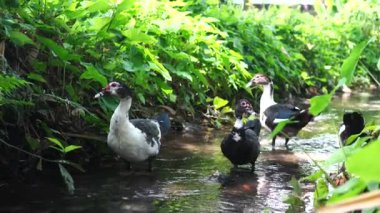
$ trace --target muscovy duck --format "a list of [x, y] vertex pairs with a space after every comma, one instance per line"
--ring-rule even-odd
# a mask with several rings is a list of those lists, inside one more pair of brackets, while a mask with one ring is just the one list
[[258, 119], [248, 121], [244, 126], [243, 121], [243, 115], [248, 114], [249, 116], [253, 112], [251, 104], [246, 99], [242, 99], [238, 101], [235, 112], [236, 120], [234, 126], [232, 130], [223, 140], [221, 144], [221, 149], [224, 156], [228, 158], [235, 167], [241, 165], [251, 163], [251, 172], [253, 172], [255, 168], [255, 162], [259, 155], [260, 151], [259, 135], [261, 127], [260, 122]]
[[[274, 130], [278, 123], [290, 119], [291, 123], [286, 124], [286, 125], [279, 134], [285, 138], [285, 143], [286, 147], [290, 138], [297, 135], [299, 131], [311, 121], [314, 117], [306, 110], [302, 110], [292, 105], [288, 104], [279, 104], [274, 101], [273, 94], [273, 83], [267, 75], [263, 74], [256, 74], [249, 82], [246, 87], [250, 87], [256, 85], [263, 85], [263, 93], [260, 99], [260, 120], [261, 124], [270, 132]], [[272, 147], [275, 147], [275, 142], [277, 135], [275, 135], [272, 140]]]
[[346, 144], [346, 140], [352, 135], [361, 133], [365, 126], [365, 122], [363, 117], [361, 113], [357, 112], [345, 112], [343, 116], [343, 123], [340, 128], [339, 131], [340, 140], [344, 146]]
[[163, 113], [156, 118], [160, 120], [146, 119], [129, 119], [129, 112], [132, 102], [132, 92], [128, 87], [117, 82], [111, 82], [100, 92], [94, 96], [98, 98], [106, 94], [110, 94], [118, 97], [120, 101], [112, 116], [110, 123], [110, 128], [107, 139], [107, 143], [109, 147], [126, 161], [129, 169], [131, 168], [131, 163], [148, 160], [149, 164], [149, 171], [152, 171], [152, 161], [159, 153], [161, 142], [161, 133], [167, 131], [170, 127], [170, 121], [167, 113]]

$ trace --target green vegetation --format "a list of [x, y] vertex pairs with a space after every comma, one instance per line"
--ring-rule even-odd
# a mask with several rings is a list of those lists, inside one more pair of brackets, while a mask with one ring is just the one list
[[[217, 1], [147, 1], [125, 0], [68, 1], [50, 0], [12, 1], [0, 0], [0, 26], [0, 141], [5, 142], [0, 145], [0, 166], [8, 170], [18, 170], [17, 161], [22, 158], [30, 162], [26, 167], [42, 169], [42, 161], [59, 163], [60, 171], [72, 192], [74, 182], [63, 164], [70, 165], [80, 169], [73, 159], [81, 165], [104, 154], [106, 150], [99, 133], [106, 134], [109, 120], [116, 103], [114, 99], [93, 100], [93, 95], [112, 78], [124, 82], [134, 89], [135, 99], [132, 115], [140, 117], [151, 116], [160, 104], [174, 108], [184, 119], [194, 120], [208, 109], [221, 112], [212, 114], [211, 121], [216, 126], [220, 126], [223, 114], [231, 114], [231, 109], [227, 104], [232, 105], [236, 97], [258, 96], [246, 90], [244, 86], [253, 73], [264, 72], [273, 77], [277, 90], [304, 96], [327, 93], [312, 99], [315, 114], [323, 110], [321, 103], [328, 103], [342, 74], [348, 84], [367, 87], [371, 78], [380, 78], [380, 30], [380, 7], [377, 1], [338, 1], [334, 4], [317, 4], [313, 13], [300, 12], [299, 8], [273, 7], [265, 10], [251, 9], [245, 11], [230, 4], [221, 4]], [[15, 150], [9, 148], [15, 146], [30, 154], [18, 156]], [[364, 175], [356, 184], [368, 184], [371, 179]], [[355, 166], [348, 161], [349, 172], [358, 174]], [[351, 56], [341, 69], [343, 61], [352, 52], [359, 54]], [[352, 74], [356, 63], [358, 71], [356, 77]], [[377, 147], [370, 145], [362, 151]], [[38, 157], [30, 161], [29, 155]], [[360, 43], [371, 39], [370, 43]], [[360, 54], [365, 45], [365, 51]]]

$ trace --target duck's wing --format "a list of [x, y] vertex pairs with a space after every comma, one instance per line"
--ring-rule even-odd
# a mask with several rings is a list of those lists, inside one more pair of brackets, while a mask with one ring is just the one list
[[148, 144], [149, 144], [153, 147], [155, 143], [156, 144], [159, 146], [161, 145], [160, 141], [161, 137], [160, 127], [158, 122], [154, 120], [146, 119], [133, 119], [129, 121], [135, 126], [135, 127], [139, 129], [144, 133], [146, 134], [146, 139]]
[[290, 119], [290, 118], [294, 117], [300, 113], [300, 109], [296, 107], [289, 104], [276, 104], [269, 107], [264, 111], [265, 121], [265, 125], [269, 127], [270, 129], [274, 129], [277, 124], [283, 121]]
[[[300, 109], [292, 105], [288, 104], [276, 104], [269, 107], [264, 111], [264, 116], [265, 114], [266, 118], [272, 121], [283, 119], [288, 119], [293, 117], [300, 113], [301, 111]], [[274, 122], [277, 123], [279, 122]]]
[[294, 129], [298, 131], [305, 126], [313, 119], [313, 115], [310, 114], [308, 110], [302, 110], [292, 105], [286, 104], [277, 104], [268, 108], [264, 113], [266, 117], [265, 124], [272, 129], [274, 129], [279, 122], [283, 121], [288, 120], [290, 119], [296, 122], [289, 124], [285, 125]]

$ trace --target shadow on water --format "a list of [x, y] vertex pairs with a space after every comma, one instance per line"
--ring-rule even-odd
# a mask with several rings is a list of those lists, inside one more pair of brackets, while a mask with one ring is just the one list
[[[101, 165], [97, 170], [74, 176], [77, 188], [74, 195], [68, 195], [63, 187], [55, 182], [47, 181], [37, 184], [12, 184], [0, 185], [0, 212], [153, 212], [176, 212], [180, 211], [189, 212], [261, 212], [266, 209], [272, 212], [284, 212], [289, 206], [282, 202], [292, 190], [289, 183], [292, 176], [299, 178], [310, 174], [313, 170], [309, 156], [316, 160], [326, 159], [331, 152], [338, 147], [337, 133], [342, 116], [345, 110], [365, 109], [363, 113], [367, 120], [377, 120], [380, 116], [380, 98], [369, 95], [361, 94], [348, 98], [336, 97], [327, 112], [319, 116], [310, 124], [300, 132], [299, 136], [289, 142], [289, 150], [285, 150], [283, 140], [279, 139], [275, 150], [271, 149], [268, 133], [264, 131], [261, 137], [262, 150], [256, 165], [256, 170], [253, 174], [249, 172], [249, 166], [232, 169], [229, 161], [221, 154], [219, 144], [228, 130], [205, 131], [171, 135], [164, 140], [162, 150], [154, 165], [154, 172], [144, 172], [147, 165], [143, 164], [131, 171], [126, 171], [123, 162], [110, 165]], [[313, 212], [312, 184], [302, 184], [305, 194], [305, 212]]]

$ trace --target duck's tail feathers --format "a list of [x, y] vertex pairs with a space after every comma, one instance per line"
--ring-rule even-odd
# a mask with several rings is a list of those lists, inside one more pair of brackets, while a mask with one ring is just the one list
[[156, 120], [159, 124], [162, 137], [163, 136], [167, 134], [170, 131], [171, 127], [171, 122], [169, 116], [170, 115], [166, 112], [163, 112], [157, 115], [152, 119]]

